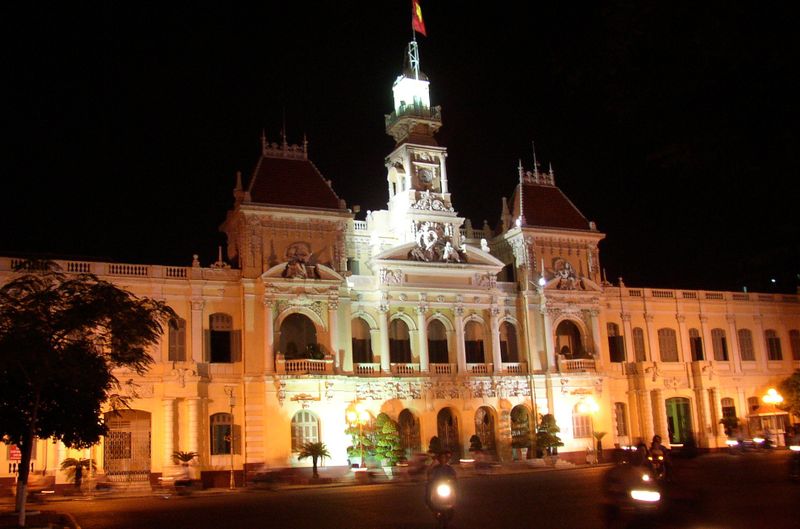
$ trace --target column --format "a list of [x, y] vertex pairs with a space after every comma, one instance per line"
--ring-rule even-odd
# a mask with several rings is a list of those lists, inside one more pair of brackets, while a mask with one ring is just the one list
[[379, 320], [380, 344], [380, 355], [381, 371], [385, 373], [390, 373], [391, 369], [390, 362], [390, 352], [388, 328], [388, 306], [383, 306], [379, 308], [380, 313]]
[[189, 397], [187, 400], [188, 426], [188, 435], [186, 451], [195, 452], [201, 455], [200, 448], [200, 415], [202, 402], [200, 397]]
[[191, 303], [191, 357], [193, 362], [204, 362], [203, 347], [203, 310], [205, 302], [202, 298], [192, 298]]
[[730, 313], [725, 315], [728, 323], [728, 335], [727, 339], [729, 358], [732, 364], [735, 373], [741, 373], [742, 371], [741, 357], [738, 339], [738, 333], [737, 331], [735, 315]]
[[163, 423], [164, 431], [162, 448], [163, 446], [163, 466], [167, 467], [173, 464], [172, 455], [175, 450], [174, 443], [174, 420], [175, 416], [174, 411], [174, 407], [175, 399], [171, 398], [162, 398], [163, 416]]
[[343, 330], [345, 334], [344, 344], [344, 353], [342, 361], [342, 368], [343, 372], [352, 373], [353, 371], [352, 331], [352, 306], [349, 300], [346, 298], [342, 300], [344, 305], [345, 323]]
[[661, 390], [656, 389], [651, 391], [652, 406], [654, 426], [653, 428], [654, 434], [660, 435], [665, 442], [668, 437], [667, 417], [666, 413], [665, 404], [663, 399]]
[[678, 323], [679, 334], [678, 339], [679, 339], [678, 358], [678, 362], [691, 362], [691, 350], [688, 332], [685, 321], [685, 315], [678, 313], [676, 315], [676, 319]]
[[702, 336], [703, 342], [704, 357], [706, 361], [714, 360], [714, 349], [713, 340], [707, 324], [708, 318], [706, 315], [700, 314], [700, 331]]
[[466, 362], [464, 338], [464, 331], [463, 310], [463, 306], [457, 306], [454, 311], [455, 315], [455, 324], [456, 328], [455, 332], [456, 336], [457, 366], [458, 372], [462, 374], [466, 373]]
[[274, 328], [273, 299], [271, 295], [265, 294], [263, 299], [264, 313], [264, 364], [265, 373], [271, 374], [275, 372], [274, 351]]
[[706, 410], [706, 392], [701, 388], [695, 388], [694, 391], [695, 395], [698, 435], [697, 441], [698, 446], [705, 447], [709, 446], [707, 434], [708, 426], [708, 414]]
[[710, 423], [715, 447], [719, 447], [719, 436], [724, 435], [724, 431], [719, 423], [721, 416], [721, 411], [719, 403], [718, 392], [716, 388], [709, 388], [708, 393], [709, 411]]
[[418, 346], [419, 356], [420, 372], [429, 372], [429, 355], [427, 338], [426, 317], [425, 319], [426, 307], [421, 304], [416, 308], [418, 333]]
[[543, 370], [542, 359], [537, 348], [535, 336], [536, 322], [534, 318], [537, 312], [530, 310], [528, 293], [523, 295], [525, 320], [524, 322], [525, 330], [524, 342], [527, 353], [525, 358], [529, 363], [528, 369], [530, 373], [537, 372]]
[[647, 360], [655, 362], [655, 361], [660, 360], [659, 354], [657, 330], [655, 329], [653, 324], [654, 316], [646, 313], [644, 316], [645, 320], [648, 344], [648, 350], [646, 356]]
[[642, 441], [646, 443], [651, 439], [654, 434], [655, 430], [653, 412], [653, 408], [648, 390], [636, 390], [638, 403], [641, 416], [642, 429], [641, 434]]
[[338, 299], [328, 299], [328, 306], [329, 347], [334, 360], [334, 370], [337, 374], [340, 370], [340, 356], [337, 337], [338, 329], [338, 320], [337, 316], [338, 312]]
[[440, 161], [441, 175], [441, 185], [442, 193], [448, 193], [448, 184], [446, 166], [445, 159], [447, 155], [446, 153], [442, 153]]
[[490, 325], [492, 348], [492, 358], [494, 366], [493, 367], [494, 373], [502, 373], [502, 361], [500, 341], [499, 320], [500, 309], [496, 307], [491, 307], [490, 312]]
[[636, 362], [635, 354], [635, 350], [633, 342], [631, 319], [631, 313], [623, 313], [620, 314], [623, 325], [623, 331], [626, 362]]
[[599, 311], [595, 309], [589, 311], [594, 351], [594, 357], [596, 365], [596, 369], [600, 371], [604, 363], [605, 356], [602, 353], [602, 340], [600, 332]]
[[753, 316], [754, 322], [753, 345], [757, 363], [761, 372], [764, 373], [767, 371], [767, 363], [768, 353], [764, 334], [763, 321], [763, 317], [760, 313]]
[[554, 347], [554, 340], [552, 320], [553, 316], [552, 311], [548, 310], [543, 310], [545, 355], [547, 366], [543, 366], [549, 371], [553, 371], [553, 368], [560, 369], [560, 368]]

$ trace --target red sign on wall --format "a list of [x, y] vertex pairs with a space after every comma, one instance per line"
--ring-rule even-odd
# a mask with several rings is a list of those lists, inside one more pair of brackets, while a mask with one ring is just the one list
[[20, 449], [16, 446], [14, 445], [10, 445], [9, 448], [9, 455], [8, 457], [9, 461], [21, 461], [21, 453]]

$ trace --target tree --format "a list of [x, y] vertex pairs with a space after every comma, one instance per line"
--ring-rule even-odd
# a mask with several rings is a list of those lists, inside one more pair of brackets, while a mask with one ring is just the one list
[[[357, 459], [360, 464], [366, 464], [366, 458], [375, 457], [376, 433], [375, 420], [370, 420], [361, 426], [357, 423], [348, 425], [345, 433], [351, 436], [352, 444], [347, 447], [347, 451], [348, 457], [351, 461]], [[363, 455], [364, 461], [361, 460]]]
[[782, 381], [779, 385], [779, 391], [784, 399], [783, 403], [780, 408], [787, 411], [796, 417], [800, 418], [800, 369], [798, 369], [789, 377]]
[[74, 448], [84, 448], [95, 444], [107, 430], [100, 414], [103, 404], [110, 401], [112, 408], [126, 405], [126, 398], [119, 395], [120, 383], [114, 375], [115, 368], [125, 368], [142, 375], [153, 361], [146, 349], [157, 344], [165, 323], [176, 314], [164, 303], [146, 298], [140, 298], [91, 274], [64, 274], [54, 262], [28, 260], [18, 266], [10, 280], [0, 287], [0, 436], [5, 443], [17, 445], [21, 451], [16, 502], [20, 526], [25, 526], [25, 502], [33, 443], [38, 438], [52, 438]]
[[438, 436], [432, 436], [429, 442], [429, 447], [428, 452], [434, 454], [438, 454], [444, 451], [441, 441]]
[[305, 442], [302, 446], [297, 459], [302, 460], [309, 457], [312, 458], [313, 476], [315, 478], [319, 478], [317, 465], [319, 459], [331, 457], [325, 444], [321, 442]]
[[96, 470], [96, 462], [92, 459], [82, 459], [68, 458], [61, 462], [60, 469], [66, 472], [67, 476], [66, 476], [69, 481], [74, 481], [76, 488], [80, 488], [83, 474], [83, 469], [90, 470]]
[[194, 458], [198, 456], [198, 452], [189, 451], [191, 452], [181, 451], [173, 451], [172, 456], [176, 461], [180, 461], [183, 466], [187, 466]]
[[537, 449], [543, 450], [547, 450], [548, 454], [552, 455], [557, 447], [565, 445], [556, 434], [560, 432], [560, 427], [557, 426], [555, 418], [552, 414], [546, 414], [542, 416], [537, 433]]
[[387, 466], [394, 466], [403, 455], [398, 427], [396, 423], [385, 413], [381, 413], [377, 416], [376, 423], [375, 455], [379, 459]]

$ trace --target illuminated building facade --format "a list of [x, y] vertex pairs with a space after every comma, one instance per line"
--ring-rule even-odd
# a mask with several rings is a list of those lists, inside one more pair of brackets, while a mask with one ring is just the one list
[[[604, 236], [557, 187], [553, 172], [518, 167], [518, 183], [510, 200], [503, 202], [498, 230], [476, 229], [458, 213], [448, 187], [447, 150], [434, 139], [442, 120], [439, 107], [431, 106], [428, 80], [420, 70], [416, 43], [411, 43], [407, 68], [394, 84], [394, 109], [386, 118], [386, 130], [397, 143], [386, 159], [388, 206], [357, 221], [308, 157], [308, 147], [263, 141], [260, 156], [251, 176], [237, 179], [233, 206], [221, 227], [227, 236], [227, 262], [181, 267], [66, 261], [61, 263], [67, 272], [92, 272], [136, 293], [166, 300], [179, 315], [152, 354], [156, 361], [145, 377], [122, 374], [133, 408], [106, 417], [111, 432], [99, 446], [82, 454], [94, 458], [109, 481], [144, 484], [174, 466], [173, 451], [198, 452], [192, 468], [207, 484], [226, 485], [231, 462], [240, 478], [242, 469], [308, 465], [297, 460], [295, 449], [307, 441], [324, 441], [332, 456], [327, 465], [347, 465], [347, 409], [359, 401], [374, 416], [383, 411], [399, 424], [403, 445], [409, 452], [425, 450], [432, 435], [464, 456], [472, 435], [478, 435], [484, 447], [506, 462], [517, 455], [512, 442], [542, 414], [552, 413], [561, 429], [561, 457], [582, 461], [595, 431], [605, 431], [604, 446], [627, 445], [659, 433], [676, 445], [693, 437], [701, 448], [724, 447], [723, 417], [738, 417], [743, 424], [759, 418], [761, 395], [800, 366], [800, 300], [794, 295], [631, 288], [602, 281], [598, 246]], [[70, 451], [41, 440], [34, 453], [34, 469], [51, 473]], [[13, 477], [15, 453], [0, 449], [0, 477]], [[15, 260], [0, 257], [0, 280], [7, 279]]]

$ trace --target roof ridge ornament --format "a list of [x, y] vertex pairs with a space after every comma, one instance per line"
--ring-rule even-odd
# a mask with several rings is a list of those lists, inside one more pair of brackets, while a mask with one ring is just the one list
[[262, 153], [262, 157], [295, 159], [300, 160], [308, 160], [308, 140], [304, 133], [302, 145], [293, 144], [289, 144], [286, 136], [285, 129], [281, 129], [281, 135], [282, 140], [280, 144], [275, 142], [269, 143], [263, 130], [261, 135]]

